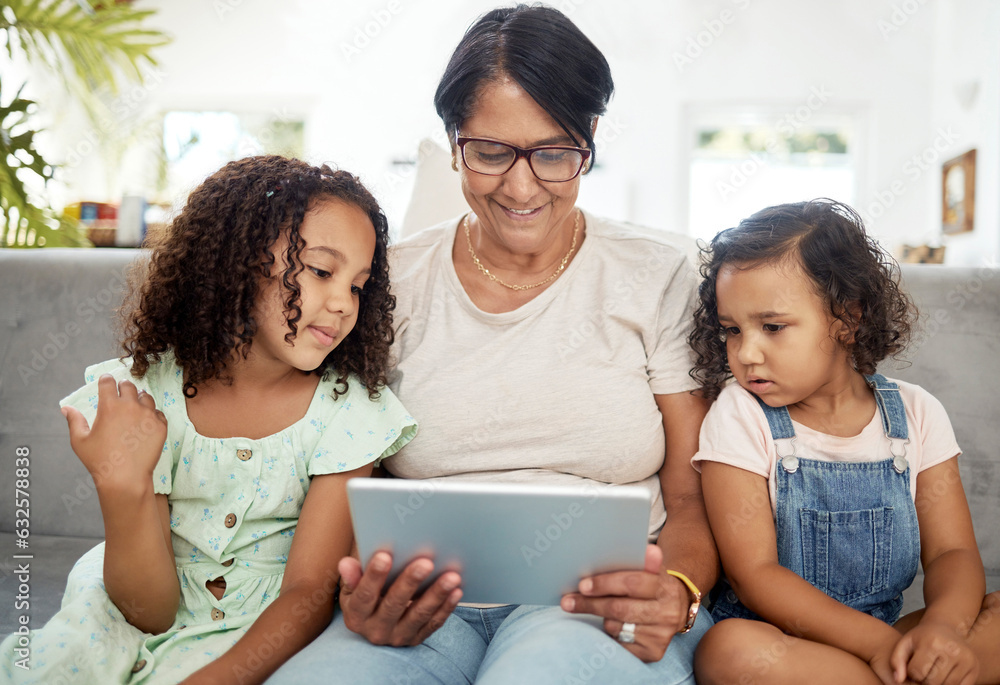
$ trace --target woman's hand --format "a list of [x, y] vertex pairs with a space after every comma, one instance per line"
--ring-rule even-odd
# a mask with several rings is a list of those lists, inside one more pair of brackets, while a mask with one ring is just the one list
[[924, 620], [905, 634], [892, 651], [889, 661], [897, 684], [905, 678], [928, 685], [974, 685], [979, 671], [978, 660], [964, 636], [953, 627], [941, 622]]
[[386, 552], [377, 552], [363, 571], [359, 561], [353, 557], [342, 557], [338, 566], [342, 585], [339, 602], [347, 627], [377, 645], [412, 646], [419, 644], [443, 625], [461, 598], [460, 575], [453, 571], [443, 573], [419, 598], [413, 599], [418, 587], [434, 571], [433, 562], [425, 558], [412, 561], [383, 595], [382, 590], [392, 565], [391, 555]]
[[661, 571], [662, 550], [655, 545], [648, 545], [643, 571], [626, 571], [602, 574], [583, 579], [579, 582], [579, 593], [566, 594], [560, 603], [564, 610], [573, 613], [590, 613], [604, 618], [604, 629], [608, 634], [617, 639], [625, 622], [635, 624], [635, 643], [622, 645], [630, 652], [645, 662], [659, 661], [665, 653], [673, 637], [686, 626], [690, 597], [687, 588], [680, 580]]
[[150, 480], [161, 453], [167, 433], [166, 418], [156, 408], [153, 398], [145, 392], [138, 391], [135, 385], [126, 379], [117, 384], [112, 376], [105, 374], [98, 380], [98, 407], [93, 427], [89, 426], [83, 415], [72, 406], [61, 409], [68, 422], [72, 448], [93, 477], [98, 487], [110, 483], [134, 484]]

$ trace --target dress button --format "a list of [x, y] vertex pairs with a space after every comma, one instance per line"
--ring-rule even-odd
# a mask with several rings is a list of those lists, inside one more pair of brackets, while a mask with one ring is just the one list
[[899, 455], [895, 455], [893, 462], [893, 467], [896, 472], [900, 474], [904, 473], [909, 465], [905, 456]]
[[734, 591], [730, 590], [726, 593], [726, 598], [729, 603], [736, 604], [738, 601], [738, 597], [736, 596]]
[[221, 563], [223, 564], [220, 564], [225, 567], [228, 567], [232, 565], [234, 561], [234, 558], [231, 558]]
[[217, 621], [221, 620], [225, 617], [225, 613], [221, 610], [217, 608], [213, 608], [211, 614], [212, 620]]
[[248, 449], [238, 449], [236, 453], [239, 460], [245, 461], [249, 460], [252, 456], [252, 450]]
[[227, 528], [231, 528], [235, 526], [237, 521], [236, 515], [230, 512], [225, 519], [224, 524]]
[[146, 666], [147, 662], [145, 659], [139, 659], [134, 665], [131, 670], [132, 673], [138, 673]]

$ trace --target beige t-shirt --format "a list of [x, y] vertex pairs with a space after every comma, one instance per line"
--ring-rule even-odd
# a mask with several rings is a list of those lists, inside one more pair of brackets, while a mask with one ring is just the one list
[[643, 484], [651, 496], [650, 539], [654, 540], [666, 518], [657, 475], [664, 458], [664, 431], [654, 395], [689, 391], [697, 386], [688, 374], [693, 358], [687, 343], [697, 285], [695, 270], [685, 256], [688, 238], [609, 221], [586, 214], [586, 238], [567, 270], [536, 298], [514, 311], [498, 314], [482, 312], [473, 304], [457, 278], [451, 256], [459, 218], [428, 229], [392, 247], [390, 259], [393, 292], [397, 296], [395, 353], [396, 363], [389, 385], [421, 425], [420, 436], [383, 464], [392, 474], [407, 478], [443, 478], [514, 483], [581, 485]]
[[[724, 389], [710, 410], [701, 428], [698, 453], [692, 458], [692, 464], [700, 473], [702, 461], [714, 461], [737, 467], [767, 478], [773, 514], [776, 510], [775, 495], [777, 452], [764, 412], [750, 392], [734, 383]], [[907, 417], [909, 441], [906, 445], [906, 457], [910, 467], [910, 493], [915, 497], [917, 473], [956, 456], [961, 452], [945, 409], [938, 400], [920, 386], [894, 379], [889, 379], [898, 384]], [[858, 435], [851, 437], [830, 436], [792, 421], [795, 434], [795, 456], [830, 462], [869, 462], [893, 459], [890, 442], [885, 436], [877, 409], [870, 422]], [[782, 455], [789, 451], [782, 446]]]

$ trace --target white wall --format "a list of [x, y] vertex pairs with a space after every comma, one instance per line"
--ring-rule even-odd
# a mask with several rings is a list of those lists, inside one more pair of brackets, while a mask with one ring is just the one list
[[[917, 192], [882, 212], [872, 205], [875, 192], [899, 176], [903, 162], [926, 143], [931, 118], [927, 106], [930, 95], [930, 51], [932, 19], [930, 12], [918, 12], [900, 31], [884, 39], [877, 20], [890, 15], [889, 3], [854, 0], [823, 4], [777, 0], [757, 0], [748, 3], [725, 1], [681, 4], [670, 12], [676, 27], [659, 53], [664, 89], [669, 95], [659, 145], [665, 147], [676, 161], [666, 179], [647, 179], [646, 205], [639, 208], [645, 218], [655, 211], [654, 184], [664, 182], [671, 190], [672, 223], [683, 226], [686, 164], [684, 156], [689, 141], [678, 140], [684, 108], [715, 102], [776, 106], [792, 115], [816, 93], [823, 93], [819, 112], [839, 111], [857, 114], [866, 125], [855, 142], [864, 158], [856, 204], [874, 219], [873, 225], [887, 246], [894, 246], [909, 226], [920, 222], [927, 211], [927, 199]], [[705, 22], [724, 15], [732, 20], [702, 54], [678, 72], [671, 57], [682, 48], [704, 37]], [[808, 199], [788, 196], [787, 201]], [[639, 75], [639, 61], [632, 73]]]
[[[993, 0], [856, 0], [825, 3], [786, 0], [550, 0], [568, 14], [608, 57], [618, 88], [605, 122], [602, 167], [583, 182], [581, 204], [644, 224], [685, 231], [687, 216], [685, 113], [699, 104], [726, 103], [775, 106], [795, 112], [816, 88], [829, 94], [822, 108], [860, 114], [865, 126], [858, 140], [865, 161], [857, 201], [885, 245], [894, 249], [902, 242], [934, 241], [938, 236], [940, 162], [976, 145], [980, 160], [977, 229], [970, 237], [949, 238], [949, 262], [967, 262], [996, 251], [1000, 240], [1000, 215], [996, 189], [1000, 187], [1000, 4]], [[395, 225], [401, 221], [412, 180], [411, 167], [392, 165], [393, 158], [413, 158], [419, 138], [443, 135], [432, 104], [433, 92], [447, 59], [466, 27], [496, 0], [357, 0], [350, 2], [235, 0], [140, 0], [139, 6], [159, 9], [153, 22], [174, 36], [174, 43], [158, 52], [161, 65], [154, 79], [128, 103], [137, 113], [168, 109], [255, 109], [303, 116], [307, 120], [306, 143], [309, 161], [331, 161], [358, 174], [375, 189]], [[90, 154], [65, 172], [68, 183], [94, 199], [111, 199], [150, 182], [152, 170], [141, 154], [133, 152], [115, 179]], [[60, 151], [79, 149], [87, 129], [69, 121], [60, 121], [49, 142]], [[948, 97], [957, 80], [979, 80], [979, 97], [970, 110]], [[925, 171], [911, 161], [936, 145], [943, 149]], [[960, 133], [957, 140], [940, 138], [949, 125]]]
[[[932, 111], [934, 128], [951, 128], [957, 140], [954, 151], [958, 153], [975, 148], [977, 152], [975, 203], [975, 226], [972, 232], [945, 236], [942, 242], [946, 247], [946, 263], [997, 267], [1000, 255], [1000, 3], [993, 0], [954, 0], [936, 7], [936, 20], [939, 30], [935, 36]], [[925, 190], [932, 200], [928, 232], [936, 231], [941, 211], [940, 177], [934, 177]]]

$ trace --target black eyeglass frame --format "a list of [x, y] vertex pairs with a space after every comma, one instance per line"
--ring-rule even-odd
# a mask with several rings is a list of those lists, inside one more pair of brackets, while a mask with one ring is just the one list
[[[471, 172], [487, 176], [501, 176], [509, 171], [522, 157], [526, 159], [533, 174], [540, 181], [547, 183], [563, 183], [573, 180], [579, 176], [592, 153], [590, 149], [571, 146], [548, 145], [529, 148], [521, 148], [506, 142], [487, 138], [471, 137], [456, 135], [456, 145], [460, 148], [463, 165]], [[558, 181], [553, 181], [542, 179], [535, 170], [532, 164], [531, 156], [535, 151], [554, 150], [574, 151], [581, 155], [580, 165], [574, 174], [569, 178]], [[476, 170], [469, 165], [465, 157], [465, 145], [470, 142], [486, 142], [505, 146], [515, 152], [515, 157], [504, 171], [497, 173], [489, 173]]]

